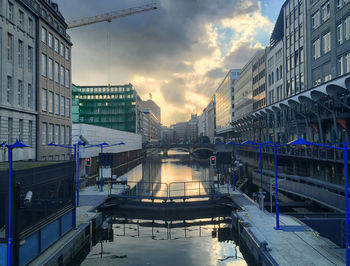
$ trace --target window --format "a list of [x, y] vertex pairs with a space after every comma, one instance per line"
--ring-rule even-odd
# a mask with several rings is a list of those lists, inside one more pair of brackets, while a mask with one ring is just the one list
[[56, 61], [55, 64], [54, 69], [55, 81], [55, 82], [59, 83], [60, 82], [59, 69], [59, 65]]
[[345, 56], [345, 73], [349, 73], [350, 71], [350, 53], [347, 53]]
[[27, 94], [28, 98], [28, 101], [27, 106], [31, 108], [33, 103], [33, 91], [32, 86], [29, 82], [28, 85], [28, 96]]
[[66, 87], [69, 88], [70, 88], [70, 72], [67, 68], [66, 70]]
[[67, 96], [66, 101], [66, 116], [69, 117], [70, 117], [70, 100]]
[[61, 127], [60, 138], [60, 144], [64, 144], [65, 138], [65, 126], [62, 125]]
[[24, 62], [24, 45], [23, 41], [19, 40], [18, 41], [18, 62], [19, 68], [23, 68]]
[[55, 52], [59, 53], [59, 42], [57, 38], [55, 38], [54, 43], [54, 48]]
[[312, 28], [315, 29], [318, 27], [319, 27], [320, 23], [320, 14], [319, 10], [315, 12], [312, 16]]
[[33, 68], [33, 48], [29, 46], [28, 47], [28, 72], [32, 72]]
[[303, 91], [305, 89], [304, 80], [304, 73], [302, 73], [304, 72], [300, 73], [300, 91]]
[[7, 56], [8, 62], [12, 62], [13, 58], [13, 45], [14, 47], [13, 38], [13, 34], [12, 36], [9, 32], [8, 34], [7, 47]]
[[8, 118], [8, 135], [7, 142], [10, 144], [12, 144], [13, 127], [13, 122], [12, 118]]
[[59, 132], [60, 128], [59, 130], [59, 125], [56, 125], [55, 128], [55, 136], [54, 143], [59, 144]]
[[49, 124], [49, 143], [52, 143], [54, 140], [54, 126], [53, 124]]
[[66, 139], [66, 143], [64, 144], [70, 144], [70, 128], [68, 125], [66, 128], [66, 134], [65, 135]]
[[46, 78], [47, 74], [47, 57], [46, 55], [42, 53], [41, 60], [42, 61], [41, 64], [41, 68], [42, 68], [41, 72], [42, 76], [45, 76]]
[[60, 55], [64, 57], [65, 55], [65, 48], [63, 43], [61, 41], [60, 46]]
[[330, 51], [331, 47], [331, 39], [330, 32], [326, 33], [322, 38], [323, 46], [323, 53], [325, 54]]
[[42, 27], [41, 30], [41, 40], [43, 43], [47, 43], [47, 32], [46, 28]]
[[318, 59], [320, 56], [320, 39], [318, 39], [314, 41], [313, 44], [313, 55], [314, 59]]
[[67, 46], [66, 49], [66, 51], [65, 56], [66, 60], [70, 60], [70, 50]]
[[13, 80], [11, 76], [7, 76], [7, 91], [6, 93], [7, 103], [12, 103], [12, 98], [13, 84]]
[[52, 113], [54, 112], [54, 93], [50, 91], [49, 92], [49, 112]]
[[10, 21], [14, 21], [14, 7], [13, 2], [12, 4], [9, 0], [8, 3], [8, 11], [7, 9], [8, 13], [8, 18]]
[[280, 79], [282, 79], [282, 64], [280, 67]]
[[63, 117], [65, 114], [65, 100], [64, 96], [61, 96], [60, 109], [61, 112], [60, 113]]
[[28, 33], [31, 35], [33, 35], [33, 20], [30, 18], [28, 18]]
[[24, 15], [23, 11], [19, 10], [18, 19], [18, 24], [23, 30], [24, 28]]
[[23, 120], [21, 119], [19, 119], [19, 141], [23, 141]]
[[49, 58], [49, 79], [53, 80], [54, 76], [53, 78], [54, 72], [53, 59]]
[[46, 111], [45, 112], [47, 111], [47, 91], [46, 89], [42, 89], [42, 111]]
[[350, 16], [348, 16], [344, 21], [344, 36], [345, 40], [349, 40], [350, 38]]
[[65, 83], [65, 69], [62, 65], [61, 68], [60, 74], [61, 80], [61, 85], [63, 85], [64, 87]]
[[17, 102], [19, 106], [23, 106], [23, 82], [22, 80], [18, 80], [18, 89]]
[[48, 39], [48, 46], [51, 48], [53, 48], [53, 35], [50, 33], [49, 32]]
[[297, 94], [300, 90], [299, 75], [296, 75], [295, 80], [295, 91]]
[[42, 145], [46, 145], [47, 143], [47, 123], [42, 123]]
[[31, 146], [32, 146], [33, 142], [32, 143], [33, 137], [33, 122], [31, 121], [29, 121], [29, 134], [28, 139], [29, 137], [28, 141], [28, 145]]
[[59, 104], [59, 95], [57, 94], [55, 94], [55, 114], [59, 114], [60, 113]]
[[340, 43], [340, 46], [343, 42], [343, 25], [342, 23], [338, 25], [337, 28], [337, 39], [339, 45]]
[[321, 10], [322, 14], [322, 18], [323, 22], [329, 19], [330, 15], [330, 5], [328, 0], [322, 7]]

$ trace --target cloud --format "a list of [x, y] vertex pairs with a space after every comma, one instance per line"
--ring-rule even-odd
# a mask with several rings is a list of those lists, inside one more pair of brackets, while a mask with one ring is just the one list
[[[254, 53], [268, 43], [269, 35], [272, 29], [272, 23], [268, 18], [263, 16], [260, 2], [256, 0], [161, 0], [158, 10], [114, 20], [110, 23], [101, 23], [70, 30], [73, 44], [72, 57], [72, 81], [78, 85], [120, 84], [133, 83], [142, 97], [146, 99], [151, 92], [154, 100], [162, 107], [162, 121], [168, 125], [181, 119], [188, 119], [191, 112], [201, 112], [230, 68], [242, 68]], [[109, 1], [111, 0], [61, 0], [59, 5], [63, 15], [69, 19], [88, 16], [139, 5], [140, 1], [132, 0]]]

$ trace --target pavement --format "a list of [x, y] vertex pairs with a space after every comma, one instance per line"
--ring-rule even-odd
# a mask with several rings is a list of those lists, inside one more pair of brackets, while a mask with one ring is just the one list
[[342, 249], [327, 239], [322, 237], [316, 232], [292, 216], [280, 215], [280, 226], [283, 230], [275, 230], [276, 222], [276, 216], [266, 211], [261, 211], [257, 205], [244, 194], [237, 190], [230, 193], [234, 202], [239, 204], [242, 209], [236, 213], [242, 222], [248, 224], [247, 229], [255, 238], [258, 243], [265, 241], [269, 244], [266, 246], [270, 249], [269, 253], [279, 265], [345, 265], [344, 249]]

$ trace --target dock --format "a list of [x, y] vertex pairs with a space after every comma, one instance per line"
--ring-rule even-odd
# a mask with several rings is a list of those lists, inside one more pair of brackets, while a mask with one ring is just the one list
[[230, 192], [236, 211], [232, 211], [232, 224], [238, 233], [238, 239], [240, 247], [249, 251], [249, 255], [253, 256], [254, 260], [264, 265], [346, 265], [345, 254], [345, 250], [339, 247], [327, 239], [322, 237], [316, 232], [297, 219], [293, 217], [285, 215], [280, 215], [280, 226], [282, 230], [275, 230], [276, 222], [275, 214], [270, 214], [269, 212], [260, 210], [258, 205], [246, 195], [238, 190]]

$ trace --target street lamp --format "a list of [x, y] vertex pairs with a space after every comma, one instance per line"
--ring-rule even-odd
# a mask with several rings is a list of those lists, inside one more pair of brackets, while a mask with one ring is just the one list
[[327, 145], [316, 143], [309, 142], [305, 140], [300, 138], [288, 143], [287, 145], [303, 145], [312, 146], [310, 145], [326, 148], [338, 150], [343, 150], [344, 172], [345, 190], [346, 220], [346, 265], [350, 266], [350, 238], [349, 217], [349, 190], [348, 169], [348, 144], [345, 140], [343, 143], [343, 148], [334, 146]]
[[100, 174], [100, 192], [103, 192], [103, 146], [111, 147], [114, 146], [123, 145], [126, 143], [122, 142], [115, 144], [113, 144], [109, 145], [108, 143], [104, 142], [103, 143], [94, 145], [90, 145], [84, 148], [99, 147], [100, 147], [101, 150], [100, 155], [100, 169], [101, 167]]
[[13, 225], [16, 223], [12, 222], [12, 218], [13, 220], [12, 213], [12, 202], [13, 184], [12, 186], [13, 180], [13, 149], [18, 148], [20, 148], [29, 147], [29, 146], [17, 140], [16, 140], [14, 144], [10, 145], [9, 145], [4, 142], [0, 145], [2, 147], [6, 147], [8, 150], [9, 173], [8, 190], [8, 255], [7, 253], [8, 259], [8, 265], [10, 266], [12, 265], [13, 251], [13, 236], [12, 238], [13, 231], [12, 233]]

